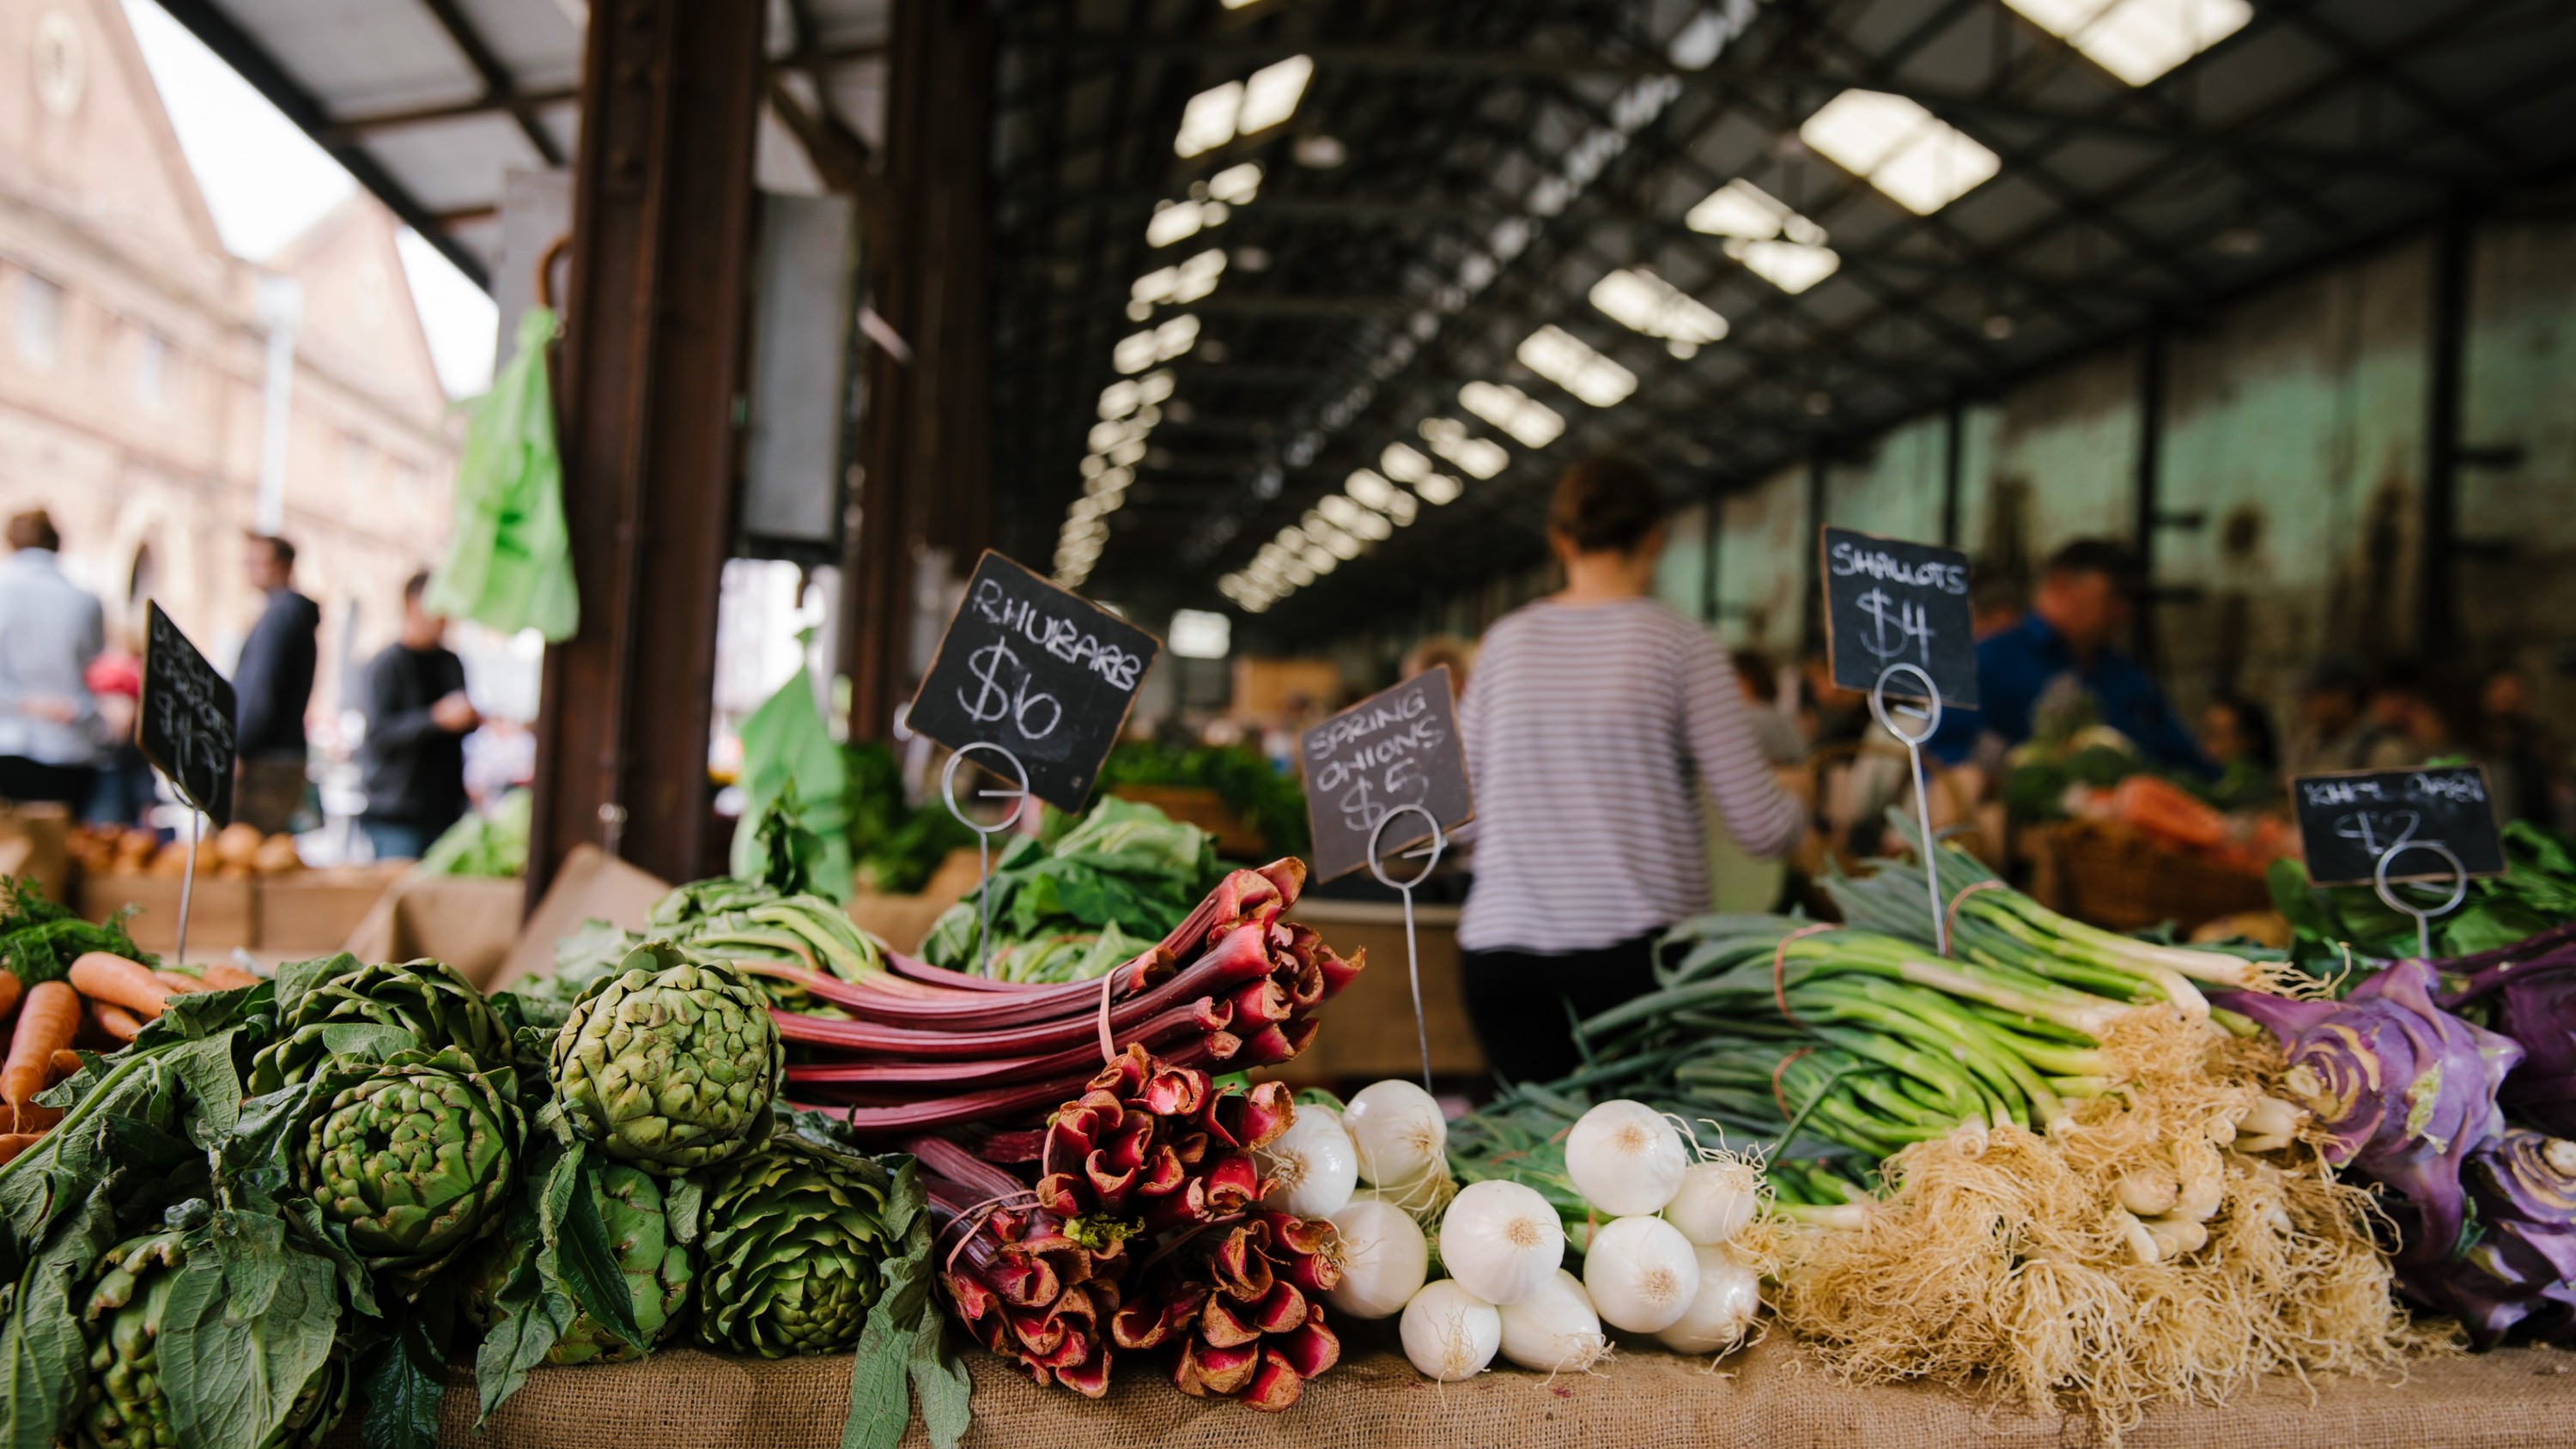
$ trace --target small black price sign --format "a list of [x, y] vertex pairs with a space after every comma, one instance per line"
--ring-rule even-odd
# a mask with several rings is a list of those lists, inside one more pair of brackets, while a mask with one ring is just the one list
[[906, 717], [908, 727], [956, 750], [979, 743], [1001, 746], [1020, 759], [1032, 793], [1068, 812], [1081, 811], [1160, 645], [1156, 638], [989, 549], [982, 555]]
[[2394, 850], [2387, 879], [2393, 881], [2447, 881], [2454, 877], [2449, 864], [2427, 847], [2438, 845], [2451, 851], [2471, 878], [2503, 873], [2505, 858], [2490, 787], [2483, 766], [2463, 765], [2299, 776], [2292, 781], [2292, 799], [2311, 881], [2321, 885], [2372, 884], [2382, 858]]
[[1973, 709], [1979, 704], [1966, 555], [1956, 550], [1825, 527], [1819, 540], [1831, 677], [1837, 686], [1866, 692], [1875, 688], [1891, 666], [1906, 665], [1923, 673], [1901, 672], [1887, 678], [1887, 696], [1920, 700], [1926, 678], [1945, 707]]
[[[1419, 806], [1446, 832], [1473, 818], [1473, 803], [1456, 721], [1449, 668], [1441, 666], [1372, 696], [1305, 731], [1300, 740], [1317, 880], [1331, 879], [1368, 865], [1371, 837], [1388, 815], [1405, 806]], [[1391, 856], [1431, 838], [1430, 822], [1410, 813], [1376, 843], [1381, 852]]]
[[236, 746], [236, 698], [232, 687], [208, 662], [156, 602], [147, 602], [146, 634], [135, 742], [145, 757], [168, 777], [178, 794], [221, 827], [231, 823]]

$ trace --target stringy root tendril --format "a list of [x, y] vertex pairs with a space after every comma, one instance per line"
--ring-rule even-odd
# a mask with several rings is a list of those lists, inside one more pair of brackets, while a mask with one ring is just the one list
[[2082, 1413], [2112, 1445], [2153, 1400], [2172, 1397], [2216, 1403], [2261, 1374], [2396, 1373], [2410, 1357], [2455, 1348], [2453, 1333], [2412, 1326], [2391, 1297], [2389, 1269], [2373, 1245], [2378, 1213], [2370, 1193], [2331, 1178], [2310, 1124], [2266, 1157], [2224, 1146], [2211, 1129], [2261, 1115], [2281, 1060], [2266, 1043], [2234, 1039], [2145, 1008], [2124, 1017], [2103, 1042], [2121, 1086], [2115, 1095], [2071, 1103], [2068, 1117], [2043, 1136], [2014, 1125], [1967, 1129], [1907, 1148], [1888, 1164], [1897, 1190], [1849, 1231], [1778, 1222], [1776, 1307], [1784, 1324], [1848, 1382], [1928, 1379], [1980, 1391], [2025, 1410]]

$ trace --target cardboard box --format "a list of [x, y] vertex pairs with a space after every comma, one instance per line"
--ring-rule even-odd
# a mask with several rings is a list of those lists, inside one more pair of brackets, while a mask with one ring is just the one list
[[287, 872], [253, 879], [258, 901], [258, 952], [297, 960], [334, 952], [354, 933], [401, 874], [400, 865], [372, 865]]
[[[1320, 1030], [1308, 1051], [1266, 1075], [1301, 1084], [1360, 1084], [1390, 1077], [1420, 1080], [1421, 1048], [1415, 1027], [1401, 904], [1307, 898], [1293, 907], [1291, 918], [1316, 930], [1326, 944], [1346, 959], [1366, 950], [1366, 966], [1349, 988], [1319, 1009]], [[1459, 907], [1418, 904], [1415, 915], [1424, 1020], [1428, 1033], [1431, 1071], [1437, 1078], [1482, 1078], [1487, 1068], [1464, 1008], [1456, 934]]]
[[426, 957], [447, 963], [475, 985], [486, 988], [519, 934], [525, 889], [521, 880], [427, 876], [414, 869], [397, 879], [340, 948], [367, 961], [401, 961]]
[[[183, 880], [177, 876], [135, 875], [84, 876], [74, 906], [87, 919], [100, 922], [128, 903], [140, 909], [126, 924], [138, 947], [158, 953], [168, 953], [176, 947]], [[252, 949], [258, 941], [258, 903], [256, 882], [248, 878], [223, 879], [202, 870], [193, 885], [189, 909], [188, 960], [202, 962], [226, 956], [236, 948]]]
[[651, 906], [672, 889], [666, 882], [585, 842], [568, 851], [547, 892], [487, 981], [478, 982], [487, 990], [505, 990], [527, 976], [551, 973], [556, 942], [590, 919], [604, 920], [624, 930], [641, 931]]

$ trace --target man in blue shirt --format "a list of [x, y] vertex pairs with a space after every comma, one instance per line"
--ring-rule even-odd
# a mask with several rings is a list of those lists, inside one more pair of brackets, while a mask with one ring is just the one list
[[2025, 618], [1976, 645], [1980, 710], [1948, 710], [1929, 747], [1941, 760], [1958, 765], [1976, 753], [1980, 735], [1992, 735], [2008, 748], [2030, 739], [2039, 702], [2062, 678], [2092, 698], [2098, 720], [2128, 738], [2150, 760], [2207, 774], [2215, 771], [2146, 670], [2111, 645], [2131, 618], [2131, 575], [2125, 551], [2105, 540], [2078, 540], [2051, 556]]

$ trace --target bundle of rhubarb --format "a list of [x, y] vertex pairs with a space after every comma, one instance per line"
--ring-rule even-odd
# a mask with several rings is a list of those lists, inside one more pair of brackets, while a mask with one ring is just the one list
[[1312, 930], [1280, 918], [1303, 886], [1304, 865], [1287, 858], [1259, 869], [1233, 871], [1165, 938], [1098, 981], [1038, 984], [1004, 982], [947, 970], [885, 952], [885, 969], [852, 981], [777, 962], [738, 961], [738, 968], [792, 986], [840, 1011], [828, 1015], [779, 1007], [772, 1012], [786, 1041], [799, 1048], [787, 1071], [792, 1093], [804, 1102], [832, 1104], [861, 1136], [890, 1139], [945, 1128], [1028, 1119], [1084, 1094], [1103, 1064], [1132, 1045], [1171, 1067], [1210, 1067], [1231, 1071], [1286, 1062], [1305, 1048], [1317, 1027], [1310, 1014], [1358, 974], [1365, 956], [1341, 959]]
[[[1117, 1352], [1162, 1352], [1174, 1385], [1193, 1396], [1227, 1398], [1273, 1413], [1294, 1404], [1305, 1382], [1338, 1362], [1340, 1341], [1324, 1323], [1322, 1298], [1340, 1282], [1331, 1224], [1262, 1206], [1279, 1184], [1263, 1179], [1258, 1153], [1288, 1129], [1295, 1111], [1283, 1084], [1220, 1085], [1200, 1068], [1156, 1059], [1132, 1044], [1055, 1111], [1041, 1130], [991, 1133], [973, 1150], [938, 1135], [909, 1139], [938, 1231], [938, 1293], [950, 1313], [984, 1348], [1091, 1398], [1105, 1394]], [[1032, 1165], [1039, 1174], [1031, 1185], [997, 1163]]]

